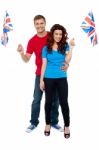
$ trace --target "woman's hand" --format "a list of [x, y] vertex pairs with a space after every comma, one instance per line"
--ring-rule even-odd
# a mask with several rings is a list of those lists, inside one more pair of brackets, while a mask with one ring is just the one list
[[74, 38], [72, 38], [69, 43], [70, 47], [70, 49], [73, 49], [75, 45], [75, 41]]
[[43, 91], [45, 89], [45, 85], [43, 80], [40, 80], [40, 89]]

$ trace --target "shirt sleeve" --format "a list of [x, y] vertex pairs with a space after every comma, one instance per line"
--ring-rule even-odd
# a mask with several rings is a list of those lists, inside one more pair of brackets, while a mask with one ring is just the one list
[[47, 58], [47, 47], [45, 46], [42, 51], [42, 58]]
[[31, 39], [28, 41], [26, 53], [33, 54], [34, 49], [33, 42]]
[[66, 47], [66, 54], [69, 52], [70, 48], [69, 44], [67, 42]]

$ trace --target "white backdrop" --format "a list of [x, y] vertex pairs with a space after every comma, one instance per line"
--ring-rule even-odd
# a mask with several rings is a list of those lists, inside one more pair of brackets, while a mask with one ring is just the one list
[[[99, 44], [94, 47], [90, 44], [90, 39], [88, 39], [86, 34], [82, 30], [80, 26], [84, 18], [88, 13], [91, 9], [93, 11], [95, 19], [97, 33], [99, 34], [99, 30], [98, 7], [97, 0], [92, 0], [88, 1], [84, 0], [60, 0], [62, 1], [54, 0], [49, 1], [45, 0], [27, 0], [23, 1], [19, 0], [0, 0], [0, 37], [2, 33], [2, 29], [4, 14], [7, 9], [11, 19], [14, 27], [14, 31], [9, 33], [9, 42], [6, 48], [0, 44], [0, 140], [1, 138], [0, 145], [3, 150], [9, 149], [12, 150], [17, 150], [22, 149], [26, 150], [39, 149], [66, 149], [70, 150], [74, 149], [79, 150], [89, 149], [91, 150], [95, 149], [95, 150], [99, 149], [98, 139], [99, 131], [99, 123], [98, 118], [99, 111], [98, 107], [99, 95], [98, 88], [99, 90]], [[45, 137], [43, 133], [45, 123], [44, 122], [44, 97], [43, 97], [41, 106], [40, 121], [38, 128], [29, 134], [24, 131], [29, 124], [33, 91], [34, 87], [35, 71], [35, 65], [34, 61], [35, 59], [34, 54], [29, 63], [25, 64], [21, 59], [19, 55], [16, 50], [18, 43], [23, 44], [25, 50], [28, 40], [36, 33], [33, 24], [33, 19], [36, 14], [41, 14], [45, 16], [47, 21], [47, 31], [55, 23], [60, 23], [66, 27], [70, 38], [75, 37], [76, 46], [73, 52], [73, 56], [68, 71], [69, 93], [69, 100], [71, 120], [71, 138], [67, 140], [63, 138], [63, 133], [58, 132], [52, 129], [50, 137]], [[60, 125], [63, 125], [61, 110], [59, 109], [60, 113], [59, 117]]]

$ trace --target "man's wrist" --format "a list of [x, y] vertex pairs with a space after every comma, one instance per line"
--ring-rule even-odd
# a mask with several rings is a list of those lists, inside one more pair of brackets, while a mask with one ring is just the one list
[[65, 61], [65, 65], [69, 66], [69, 63]]
[[22, 55], [24, 54], [24, 51], [23, 50], [19, 52], [21, 56]]

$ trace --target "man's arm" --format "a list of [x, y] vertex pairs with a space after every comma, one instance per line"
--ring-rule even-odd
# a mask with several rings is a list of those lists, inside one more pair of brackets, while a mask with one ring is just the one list
[[24, 53], [24, 49], [22, 45], [20, 44], [19, 43], [17, 50], [20, 54], [22, 59], [24, 62], [28, 62], [30, 59], [32, 54], [26, 53]]

